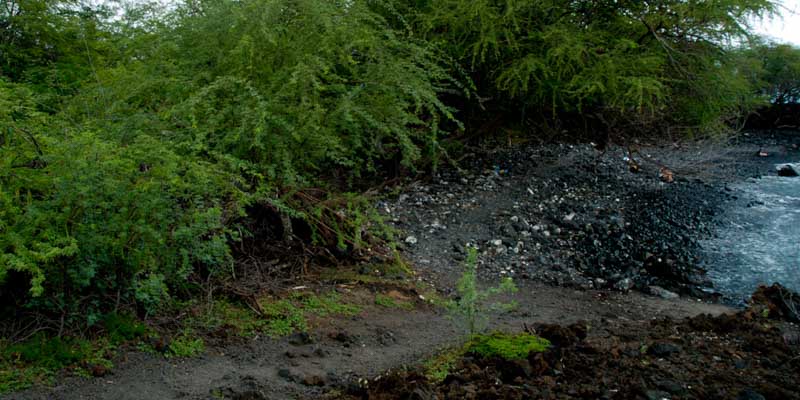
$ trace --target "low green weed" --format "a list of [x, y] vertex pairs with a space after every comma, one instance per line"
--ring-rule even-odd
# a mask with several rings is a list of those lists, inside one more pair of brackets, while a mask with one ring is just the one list
[[183, 331], [180, 335], [175, 338], [170, 342], [168, 356], [179, 357], [194, 357], [205, 351], [205, 343], [203, 339], [195, 335], [191, 328]]
[[257, 306], [251, 307], [224, 300], [219, 300], [214, 303], [210, 310], [194, 318], [188, 325], [200, 330], [211, 330], [223, 327], [233, 328], [234, 334], [245, 337], [252, 337], [259, 334], [264, 334], [271, 337], [281, 337], [289, 335], [295, 332], [304, 332], [309, 329], [308, 320], [311, 316], [325, 317], [333, 315], [356, 315], [361, 309], [354, 305], [345, 303], [337, 293], [316, 294], [303, 292], [295, 292], [285, 298], [272, 298], [266, 297], [259, 300]]
[[467, 333], [471, 336], [484, 329], [491, 313], [500, 312], [515, 307], [516, 303], [491, 302], [492, 298], [503, 293], [512, 293], [518, 291], [511, 278], [505, 278], [499, 286], [482, 289], [478, 287], [477, 278], [477, 248], [467, 247], [468, 255], [465, 264], [465, 270], [458, 282], [456, 287], [458, 298], [447, 303], [447, 308], [452, 318], [466, 327]]
[[380, 294], [375, 295], [375, 304], [382, 307], [389, 308], [397, 308], [401, 309], [410, 310], [414, 308], [413, 303], [405, 301], [396, 300], [391, 297]]
[[73, 371], [78, 374], [89, 374], [83, 369], [83, 365], [101, 365], [107, 368], [112, 366], [111, 359], [117, 346], [108, 338], [102, 338], [91, 341], [82, 339], [53, 337], [40, 333], [21, 343], [10, 344], [0, 341], [0, 393], [4, 393], [24, 389], [34, 384], [46, 384], [50, 382], [55, 374], [62, 369], [74, 367]]
[[422, 364], [425, 372], [425, 376], [433, 383], [438, 383], [443, 381], [456, 365], [458, 361], [466, 352], [465, 348], [462, 346], [444, 351], [429, 359]]

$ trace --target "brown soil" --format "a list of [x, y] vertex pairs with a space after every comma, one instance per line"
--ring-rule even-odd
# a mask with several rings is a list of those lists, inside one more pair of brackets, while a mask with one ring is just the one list
[[355, 389], [341, 398], [387, 399], [707, 399], [800, 399], [797, 379], [800, 375], [800, 350], [797, 326], [765, 319], [752, 312], [741, 312], [736, 314], [704, 315], [684, 319], [660, 318], [648, 321], [604, 320], [600, 324], [580, 323], [567, 326], [539, 324], [531, 330], [552, 341], [553, 347], [545, 353], [531, 353], [527, 360], [509, 361], [466, 356], [442, 383], [433, 383], [417, 371], [392, 373], [373, 381], [366, 387]]

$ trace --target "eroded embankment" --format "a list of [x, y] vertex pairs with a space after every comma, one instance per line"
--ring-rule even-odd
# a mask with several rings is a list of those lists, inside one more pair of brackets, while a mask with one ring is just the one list
[[603, 321], [599, 324], [577, 323], [569, 325], [534, 324], [529, 330], [551, 341], [551, 347], [543, 352], [532, 352], [520, 359], [505, 359], [497, 356], [487, 357], [471, 352], [455, 361], [443, 380], [437, 382], [420, 370], [391, 372], [357, 388], [351, 388], [348, 394], [333, 397], [375, 399], [623, 399], [798, 399], [797, 378], [800, 374], [800, 331], [796, 325], [768, 317], [780, 317], [770, 312], [770, 307], [756, 306], [748, 311], [717, 316], [701, 315], [681, 320], [668, 318], [634, 321]]

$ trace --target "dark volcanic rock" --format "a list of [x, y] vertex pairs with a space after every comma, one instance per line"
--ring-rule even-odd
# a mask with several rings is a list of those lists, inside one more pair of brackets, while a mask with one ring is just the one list
[[668, 357], [674, 354], [679, 353], [683, 350], [681, 347], [671, 343], [660, 342], [662, 343], [654, 343], [648, 348], [648, 352], [653, 355], [659, 357]]
[[779, 176], [788, 177], [798, 177], [798, 170], [800, 170], [800, 165], [786, 164], [777, 166], [777, 171]]
[[754, 390], [750, 388], [745, 388], [747, 389], [742, 390], [737, 397], [737, 400], [766, 400], [766, 398], [761, 394]]
[[419, 241], [407, 252], [422, 271], [428, 271], [437, 276], [460, 275], [466, 244], [477, 247], [480, 254], [478, 272], [482, 278], [495, 280], [499, 277], [532, 278], [560, 285], [585, 289], [608, 288], [624, 291], [659, 286], [669, 291], [704, 295], [702, 288], [711, 285], [697, 266], [698, 249], [697, 238], [710, 234], [718, 206], [731, 194], [700, 179], [689, 179], [676, 171], [673, 183], [660, 182], [656, 164], [640, 162], [640, 173], [632, 174], [623, 160], [627, 156], [622, 149], [612, 149], [601, 155], [588, 145], [561, 145], [522, 147], [483, 157], [478, 155], [459, 170], [442, 170], [430, 184], [415, 183], [395, 201], [380, 205], [397, 225]]
[[751, 297], [751, 303], [754, 309], [760, 309], [768, 313], [769, 317], [784, 319], [794, 322], [800, 322], [800, 294], [794, 292], [776, 283], [769, 287], [761, 285]]
[[[537, 399], [541, 398], [580, 399], [618, 398], [623, 399], [731, 399], [754, 400], [767, 398], [800, 400], [800, 392], [796, 391], [797, 378], [800, 374], [800, 348], [786, 346], [781, 336], [781, 329], [769, 325], [771, 320], [742, 313], [714, 317], [706, 315], [684, 320], [659, 319], [648, 323], [630, 322], [592, 325], [599, 335], [590, 335], [585, 341], [563, 340], [562, 346], [552, 347], [545, 353], [531, 354], [525, 364], [514, 363], [476, 357], [464, 357], [455, 363], [448, 378], [438, 384], [415, 372], [392, 372], [371, 381], [369, 386], [348, 399], [364, 398], [392, 400], [406, 399], [418, 389], [430, 399]], [[570, 337], [571, 327], [541, 326], [537, 330], [553, 337], [559, 336]], [[750, 368], [744, 372], [724, 360], [732, 354], [753, 360]], [[649, 348], [652, 355], [641, 354], [640, 345], [644, 340], [656, 343]], [[669, 343], [679, 331], [683, 346]], [[653, 358], [669, 354], [669, 360]]]
[[314, 341], [310, 334], [306, 332], [298, 332], [293, 334], [289, 338], [289, 343], [298, 346], [305, 345], [314, 343]]

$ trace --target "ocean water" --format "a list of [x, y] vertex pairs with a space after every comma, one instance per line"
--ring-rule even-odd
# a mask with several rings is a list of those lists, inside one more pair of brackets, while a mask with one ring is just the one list
[[800, 291], [800, 177], [765, 176], [733, 186], [740, 199], [723, 214], [715, 237], [701, 243], [706, 253], [706, 268], [718, 291], [732, 301], [737, 302], [748, 298], [759, 284], [770, 284], [777, 282], [796, 291]]

